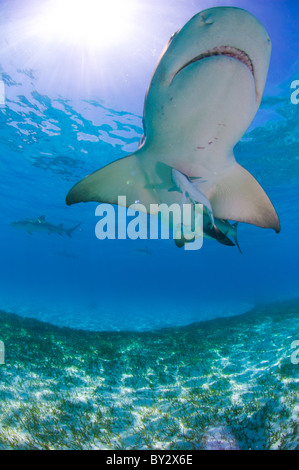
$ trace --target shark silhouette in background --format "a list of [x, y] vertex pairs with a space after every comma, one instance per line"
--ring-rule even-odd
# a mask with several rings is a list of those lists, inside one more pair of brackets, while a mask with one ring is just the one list
[[[261, 186], [249, 172], [236, 162], [233, 151], [234, 147], [250, 125], [260, 105], [268, 72], [271, 50], [271, 41], [263, 25], [250, 12], [234, 7], [216, 7], [198, 13], [180, 30], [171, 37], [159, 60], [146, 94], [143, 119], [144, 133], [136, 152], [112, 163], [86, 177], [74, 186], [66, 196], [67, 205], [81, 202], [94, 201], [118, 204], [118, 195], [125, 195], [127, 207], [138, 201], [145, 206], [147, 212], [153, 214], [150, 204], [182, 204], [182, 193], [185, 199], [200, 198], [205, 210], [204, 235], [228, 245], [231, 235], [236, 243], [237, 226], [228, 221], [243, 222], [280, 232], [280, 223], [275, 209]], [[178, 191], [172, 190], [175, 178], [180, 187]], [[161, 172], [161, 164], [170, 169]]]
[[71, 228], [67, 229], [63, 227], [63, 224], [55, 225], [47, 222], [44, 215], [39, 216], [39, 217], [31, 219], [24, 219], [19, 221], [11, 222], [11, 226], [15, 228], [24, 230], [31, 235], [34, 232], [44, 232], [50, 234], [57, 234], [61, 236], [65, 234], [70, 237], [72, 237], [72, 233], [81, 225], [78, 224]]

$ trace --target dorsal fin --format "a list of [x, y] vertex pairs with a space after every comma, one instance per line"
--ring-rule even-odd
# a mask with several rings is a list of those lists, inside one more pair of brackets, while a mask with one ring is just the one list
[[201, 178], [203, 177], [196, 177], [192, 176], [187, 178], [191, 181], [189, 182], [196, 183], [203, 183], [207, 181], [208, 180]]

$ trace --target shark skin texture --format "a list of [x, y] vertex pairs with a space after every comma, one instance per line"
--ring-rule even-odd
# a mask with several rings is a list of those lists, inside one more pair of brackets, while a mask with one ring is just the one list
[[[126, 196], [127, 207], [137, 202], [144, 205], [147, 213], [156, 214], [151, 204], [182, 204], [182, 191], [173, 191], [173, 170], [177, 171], [187, 179], [209, 202], [203, 209], [211, 216], [204, 226], [204, 235], [217, 240], [217, 233], [224, 235], [231, 233], [236, 241], [236, 226], [230, 227], [228, 221], [242, 222], [280, 231], [279, 218], [270, 200], [256, 179], [244, 168], [236, 162], [233, 150], [251, 123], [260, 105], [268, 72], [271, 52], [271, 41], [263, 25], [250, 12], [234, 7], [215, 7], [198, 13], [186, 23], [184, 27], [172, 36], [161, 55], [146, 93], [143, 121], [144, 133], [137, 151], [108, 165], [84, 178], [70, 189], [65, 201], [69, 205], [82, 202], [94, 201], [117, 204], [119, 195]], [[215, 219], [215, 230], [211, 232], [210, 222]]]

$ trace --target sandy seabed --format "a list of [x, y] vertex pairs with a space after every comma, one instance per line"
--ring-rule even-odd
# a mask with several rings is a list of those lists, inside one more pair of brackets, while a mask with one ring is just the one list
[[261, 305], [242, 315], [183, 326], [143, 332], [94, 332], [63, 328], [0, 311], [0, 339], [5, 343], [5, 364], [0, 365], [0, 449], [170, 449], [175, 450], [200, 449], [299, 449], [299, 364], [292, 364], [292, 342], [299, 339], [299, 299], [266, 305]]

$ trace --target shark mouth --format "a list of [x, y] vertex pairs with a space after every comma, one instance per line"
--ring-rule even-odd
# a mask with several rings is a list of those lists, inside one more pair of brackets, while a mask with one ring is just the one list
[[248, 67], [248, 68], [254, 77], [254, 69], [252, 61], [248, 55], [248, 54], [241, 50], [232, 46], [219, 46], [221, 47], [216, 47], [209, 50], [197, 56], [191, 60], [181, 67], [175, 74], [176, 75], [182, 70], [186, 67], [194, 63], [206, 58], [214, 56], [225, 56], [233, 58], [241, 62]]

